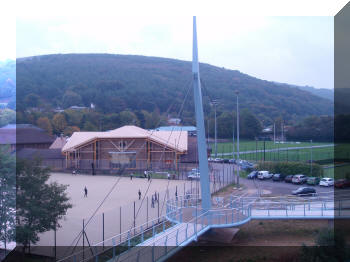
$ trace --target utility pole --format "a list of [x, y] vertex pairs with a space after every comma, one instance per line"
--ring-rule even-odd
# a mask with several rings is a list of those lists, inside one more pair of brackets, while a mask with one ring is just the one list
[[235, 125], [234, 127], [234, 113], [233, 115], [233, 143], [232, 147], [233, 153], [233, 159], [235, 159], [235, 155], [234, 157], [235, 151], [235, 138], [234, 133], [235, 135], [234, 129]]
[[214, 137], [214, 142], [215, 154], [215, 158], [217, 158], [217, 125], [216, 110], [216, 106], [218, 105], [218, 101], [217, 100], [213, 100], [211, 103], [214, 107], [214, 125], [215, 125], [214, 129], [215, 127], [214, 134], [215, 132]]
[[281, 139], [283, 143], [284, 141], [284, 129], [283, 120], [281, 123]]
[[312, 177], [312, 161], [313, 163], [312, 157], [313, 159], [312, 150], [312, 140], [310, 140], [311, 146], [311, 154], [310, 159], [311, 157], [310, 162], [310, 171]]
[[239, 97], [238, 99], [239, 91], [237, 90], [235, 91], [237, 102], [237, 184], [239, 187], [239, 168], [240, 170], [239, 161]]
[[265, 162], [265, 140], [266, 140], [264, 136], [264, 142], [263, 155], [263, 162]]
[[275, 145], [275, 123], [274, 121], [273, 130], [274, 128], [274, 132], [273, 139]]

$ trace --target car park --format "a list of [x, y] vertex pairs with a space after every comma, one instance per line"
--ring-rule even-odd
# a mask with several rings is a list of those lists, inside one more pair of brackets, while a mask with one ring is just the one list
[[350, 187], [350, 180], [344, 179], [339, 179], [334, 182], [334, 186], [337, 188], [345, 188]]
[[259, 171], [257, 177], [262, 180], [271, 178], [273, 174], [271, 173], [268, 172], [270, 171]]
[[247, 179], [256, 179], [258, 174], [258, 171], [252, 171], [249, 175], [248, 173]]
[[321, 186], [328, 186], [326, 187], [330, 186], [333, 186], [334, 184], [334, 180], [331, 178], [322, 178], [319, 184]]
[[292, 179], [292, 183], [295, 184], [301, 184], [306, 183], [307, 179], [307, 177], [306, 176], [301, 174], [296, 174], [298, 175], [294, 175]]
[[292, 183], [292, 180], [294, 175], [287, 175], [284, 180], [286, 183]]
[[284, 181], [285, 176], [281, 174], [274, 174], [272, 177], [272, 179], [274, 182], [279, 181]]
[[309, 185], [318, 185], [320, 181], [320, 178], [316, 177], [308, 177], [306, 183]]
[[312, 195], [316, 194], [316, 192], [315, 188], [309, 187], [300, 187], [296, 190], [292, 191], [292, 194], [295, 195]]

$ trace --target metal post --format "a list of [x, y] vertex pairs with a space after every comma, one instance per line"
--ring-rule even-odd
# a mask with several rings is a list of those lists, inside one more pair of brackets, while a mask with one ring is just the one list
[[266, 139], [264, 136], [264, 142], [263, 147], [264, 145], [263, 150], [263, 162], [265, 162], [265, 139]]
[[238, 163], [237, 168], [238, 166], [237, 171], [237, 185], [239, 186], [239, 157], [240, 159], [239, 154], [239, 97], [238, 99], [239, 92], [237, 89], [235, 92], [237, 100], [237, 159]]
[[[57, 255], [57, 240], [56, 235], [57, 227], [56, 229], [57, 225], [55, 225], [54, 234], [54, 256], [56, 261]], [[5, 256], [6, 254], [6, 236], [5, 238]], [[6, 222], [5, 225], [6, 227]], [[6, 233], [6, 230], [5, 231]]]
[[113, 250], [112, 249], [113, 255], [113, 262], [115, 259], [115, 257], [116, 253], [115, 255], [116, 251], [115, 253], [116, 249], [116, 242], [115, 238], [112, 238]]
[[84, 250], [85, 244], [85, 223], [83, 218], [83, 261], [85, 258]]
[[104, 239], [105, 231], [104, 233], [105, 229], [105, 225], [104, 221], [105, 223], [104, 217], [104, 213], [102, 213], [102, 227], [103, 225], [102, 232], [102, 237], [103, 243], [102, 241], [103, 245], [103, 251], [104, 249]]
[[160, 220], [159, 219], [159, 193], [158, 195], [157, 205], [158, 207], [158, 224]]
[[313, 160], [312, 149], [312, 140], [310, 140], [311, 146], [311, 154], [310, 159], [311, 157], [310, 162], [310, 171], [312, 177], [312, 164]]
[[213, 102], [214, 106], [214, 110], [215, 126], [215, 140], [214, 138], [215, 142], [214, 140], [215, 146], [215, 158], [217, 158], [217, 127], [216, 112], [216, 104], [217, 106], [216, 102]]
[[148, 226], [148, 216], [149, 218], [148, 211], [148, 206], [149, 202], [148, 199], [148, 195], [147, 198], [147, 205], [146, 214], [146, 218], [147, 228]]
[[178, 237], [179, 229], [177, 229], [176, 236], [176, 246], [178, 246]]
[[143, 227], [141, 224], [141, 242], [144, 242], [144, 234]]
[[121, 225], [122, 217], [121, 213], [122, 209], [120, 205], [120, 244], [121, 242], [121, 235], [122, 231], [121, 233], [122, 227]]
[[134, 209], [134, 218], [133, 222], [134, 228], [134, 234], [135, 234], [136, 220], [135, 222], [136, 218], [136, 208], [135, 204], [136, 206], [135, 200], [133, 205]]
[[199, 66], [198, 59], [197, 36], [196, 21], [196, 17], [193, 17], [193, 62], [192, 66], [193, 78], [194, 96], [196, 121], [197, 129], [197, 147], [199, 163], [200, 178], [202, 198], [202, 207], [205, 211], [211, 208], [211, 201], [209, 179], [208, 161], [207, 154], [207, 150], [205, 140], [205, 134], [203, 110], [202, 97], [200, 83]]

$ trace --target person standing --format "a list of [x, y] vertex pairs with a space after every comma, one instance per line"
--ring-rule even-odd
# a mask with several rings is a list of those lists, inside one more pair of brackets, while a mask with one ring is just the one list
[[150, 181], [151, 177], [149, 172], [148, 175], [148, 181]]
[[134, 179], [133, 178], [133, 174], [131, 172], [130, 176], [130, 180]]
[[139, 200], [141, 199], [141, 193], [140, 188], [138, 192]]
[[151, 204], [151, 208], [154, 208], [154, 196], [152, 194]]
[[155, 192], [155, 195], [154, 199], [155, 197], [155, 202], [157, 202], [158, 201], [157, 196], [157, 192]]
[[92, 175], [95, 175], [95, 169], [93, 161], [91, 164], [92, 171]]
[[84, 197], [87, 197], [88, 191], [86, 186], [85, 185], [84, 192]]

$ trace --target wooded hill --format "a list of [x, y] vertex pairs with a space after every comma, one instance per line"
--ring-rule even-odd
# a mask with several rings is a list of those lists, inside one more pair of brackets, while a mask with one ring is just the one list
[[[94, 103], [97, 110], [107, 113], [114, 113], [127, 109], [166, 112], [174, 100], [176, 105], [169, 113], [176, 113], [179, 108], [187, 90], [191, 85], [191, 62], [163, 58], [127, 55], [95, 54], [68, 54], [66, 55], [49, 55], [17, 59], [17, 105], [19, 110], [44, 105], [66, 108], [73, 105], [90, 106], [90, 103]], [[262, 120], [271, 120], [277, 117], [281, 117], [286, 120], [303, 118], [310, 115], [325, 115], [332, 114], [333, 107], [332, 102], [296, 88], [258, 79], [242, 73], [236, 70], [230, 70], [200, 63], [205, 112], [210, 110], [209, 100], [217, 99], [220, 103], [219, 110], [226, 111], [232, 111], [235, 107], [235, 89], [240, 91], [240, 108], [247, 108]], [[185, 111], [192, 115], [192, 100], [188, 100], [185, 104]], [[191, 99], [192, 89], [189, 93]]]

